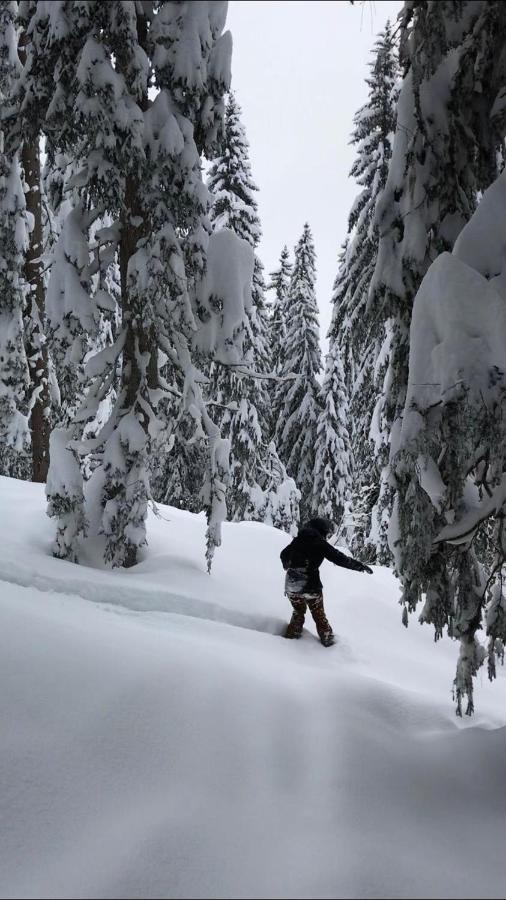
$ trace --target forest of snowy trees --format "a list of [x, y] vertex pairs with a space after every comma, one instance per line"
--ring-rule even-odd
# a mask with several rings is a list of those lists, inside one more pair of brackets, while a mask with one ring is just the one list
[[322, 360], [316, 292], [317, 250], [303, 209], [297, 246], [282, 248], [278, 269], [266, 275], [260, 253], [262, 228], [240, 99], [231, 90], [231, 35], [226, 29], [226, 2], [48, 2], [1, 0], [0, 13], [0, 474], [45, 483], [49, 514], [55, 521], [54, 555], [77, 562], [84, 538], [101, 534], [106, 564], [129, 567], [139, 561], [149, 503], [164, 503], [207, 514], [207, 562], [210, 569], [224, 520], [265, 522], [293, 534], [300, 521], [319, 514], [333, 520], [336, 539], [364, 562], [393, 566], [403, 586], [404, 623], [423, 601], [419, 619], [461, 641], [455, 686], [457, 712], [473, 710], [473, 678], [485, 659], [492, 678], [506, 638], [506, 602], [502, 585], [506, 548], [506, 379], [506, 187], [504, 167], [506, 120], [506, 3], [410, 0], [378, 36], [371, 55], [365, 102], [355, 115], [351, 137], [357, 193], [337, 257], [328, 352]]

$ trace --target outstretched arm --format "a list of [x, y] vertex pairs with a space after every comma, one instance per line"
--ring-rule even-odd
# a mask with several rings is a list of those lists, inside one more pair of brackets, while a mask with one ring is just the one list
[[325, 548], [324, 552], [326, 558], [330, 561], [339, 566], [357, 571], [373, 574], [372, 569], [368, 566], [352, 558], [347, 556], [339, 551], [328, 542], [324, 540]]

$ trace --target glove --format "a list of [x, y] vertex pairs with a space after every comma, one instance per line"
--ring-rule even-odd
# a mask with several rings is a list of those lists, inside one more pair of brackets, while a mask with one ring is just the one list
[[362, 571], [367, 573], [369, 574], [373, 574], [373, 570], [368, 566], [364, 564], [362, 570]]

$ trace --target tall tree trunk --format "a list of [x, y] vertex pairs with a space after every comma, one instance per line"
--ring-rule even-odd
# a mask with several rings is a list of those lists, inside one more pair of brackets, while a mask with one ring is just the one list
[[[28, 248], [25, 256], [24, 275], [27, 285], [26, 306], [24, 316], [25, 348], [29, 367], [31, 396], [35, 398], [30, 417], [30, 425], [32, 448], [32, 481], [37, 482], [46, 482], [49, 463], [50, 403], [47, 346], [44, 333], [45, 313], [45, 291], [42, 260], [43, 240], [39, 135], [28, 135], [22, 146], [21, 160], [26, 186], [26, 207], [32, 218], [33, 224]], [[29, 38], [24, 31], [20, 36], [19, 45], [19, 56], [23, 66], [26, 62], [26, 48]]]

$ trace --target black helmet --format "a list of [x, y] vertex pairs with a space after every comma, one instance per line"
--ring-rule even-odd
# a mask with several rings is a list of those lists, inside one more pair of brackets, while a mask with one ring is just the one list
[[305, 527], [312, 528], [317, 531], [325, 538], [332, 532], [333, 528], [333, 523], [329, 519], [317, 517], [307, 522]]

